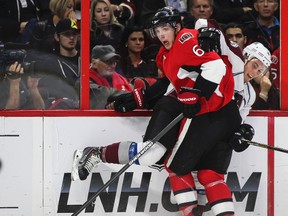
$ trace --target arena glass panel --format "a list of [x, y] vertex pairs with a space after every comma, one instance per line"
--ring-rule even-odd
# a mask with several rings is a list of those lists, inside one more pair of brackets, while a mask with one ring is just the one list
[[[89, 52], [90, 48], [90, 1], [81, 1], [81, 56], [80, 54], [81, 60], [80, 68], [81, 74], [80, 103], [80, 110], [0, 110], [1, 116], [82, 116], [80, 115], [89, 116], [103, 116], [101, 115], [110, 116], [120, 116], [133, 115], [137, 116], [144, 115], [149, 115], [152, 113], [149, 111], [135, 111], [131, 113], [127, 114], [120, 114], [110, 110], [90, 110], [89, 93], [89, 76], [90, 54]], [[286, 71], [288, 67], [288, 61], [281, 61], [280, 64], [280, 93], [281, 111], [288, 110], [288, 74]], [[288, 35], [287, 22], [286, 15], [282, 9], [288, 6], [288, 1], [281, 1], [280, 4], [280, 21], [281, 25], [280, 58], [284, 60], [288, 53], [288, 43], [285, 39]], [[257, 111], [251, 111], [254, 112], [259, 112]]]

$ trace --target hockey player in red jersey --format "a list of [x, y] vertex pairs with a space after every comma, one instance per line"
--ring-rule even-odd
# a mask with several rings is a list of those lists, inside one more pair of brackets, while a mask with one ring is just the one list
[[214, 214], [223, 216], [234, 215], [234, 210], [231, 192], [223, 179], [230, 162], [233, 147], [227, 144], [230, 137], [239, 127], [241, 123], [241, 119], [236, 101], [233, 100], [234, 88], [234, 83], [230, 65], [226, 65], [216, 52], [204, 52], [198, 44], [198, 30], [183, 29], [181, 25], [181, 18], [178, 11], [170, 7], [165, 7], [157, 11], [152, 21], [152, 30], [163, 45], [159, 51], [157, 58], [158, 67], [162, 70], [165, 76], [147, 90], [137, 89], [133, 92], [110, 98], [111, 104], [117, 112], [129, 112], [136, 108], [153, 108], [153, 113], [145, 134], [143, 143], [127, 142], [121, 142], [102, 147], [87, 147], [83, 151], [79, 150], [75, 151], [73, 164], [72, 179], [85, 179], [98, 162], [117, 163], [128, 163], [145, 145], [145, 141], [151, 140], [170, 122], [182, 112], [185, 117], [181, 123], [174, 127], [157, 142], [142, 156], [138, 160], [135, 164], [151, 165], [159, 161], [167, 151], [165, 159], [165, 166], [170, 178], [170, 183], [181, 213], [185, 216], [193, 216], [198, 215], [195, 185], [191, 171], [197, 171], [199, 181], [205, 188], [208, 201]]

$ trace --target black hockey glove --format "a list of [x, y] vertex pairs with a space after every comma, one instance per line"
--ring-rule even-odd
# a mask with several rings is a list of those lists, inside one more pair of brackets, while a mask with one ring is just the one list
[[191, 88], [184, 87], [180, 87], [180, 92], [178, 96], [178, 100], [180, 101], [182, 105], [182, 109], [183, 115], [187, 118], [193, 118], [201, 109], [201, 105], [199, 101], [200, 96], [201, 94], [200, 90]]
[[124, 113], [132, 111], [137, 108], [142, 109], [140, 108], [144, 108], [145, 99], [144, 101], [145, 93], [146, 92], [142, 89], [133, 89], [135, 90], [131, 93], [127, 93], [116, 96], [110, 96], [107, 100], [108, 103], [110, 103], [114, 102], [114, 108], [116, 111]]
[[198, 38], [199, 46], [206, 52], [212, 52], [212, 51], [216, 52], [220, 55], [221, 55], [220, 36], [221, 32], [218, 29], [210, 27], [204, 27], [199, 29], [198, 30], [199, 33]]
[[236, 152], [241, 152], [245, 150], [249, 147], [249, 144], [245, 141], [241, 140], [244, 139], [249, 140], [251, 141], [254, 135], [255, 134], [254, 129], [251, 125], [247, 124], [241, 124], [239, 128], [232, 136], [229, 141], [229, 143], [233, 148]]

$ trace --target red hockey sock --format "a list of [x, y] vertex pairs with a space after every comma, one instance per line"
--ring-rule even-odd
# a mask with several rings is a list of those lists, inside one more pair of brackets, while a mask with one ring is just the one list
[[118, 152], [119, 146], [119, 142], [117, 142], [102, 148], [101, 151], [101, 158], [103, 162], [112, 163], [120, 164], [119, 163]]
[[129, 141], [124, 141], [120, 142], [117, 142], [101, 148], [101, 158], [103, 162], [119, 164], [125, 164], [129, 162], [129, 153], [133, 152], [132, 156], [134, 156], [134, 154], [137, 154], [137, 150], [138, 148], [137, 143]]
[[198, 215], [197, 204], [197, 200], [194, 180], [192, 174], [182, 175], [184, 176], [178, 176], [170, 170], [166, 168], [169, 174], [169, 178], [171, 187], [175, 197], [175, 199], [183, 216], [193, 216]]
[[198, 177], [199, 181], [205, 188], [207, 198], [210, 206], [215, 216], [216, 215], [226, 215], [224, 216], [234, 215], [234, 209], [231, 191], [227, 185], [224, 180], [224, 175], [211, 170], [202, 170], [198, 171]]

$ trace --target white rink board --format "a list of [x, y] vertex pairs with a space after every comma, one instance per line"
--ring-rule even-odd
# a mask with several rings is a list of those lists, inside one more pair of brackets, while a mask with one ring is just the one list
[[[62, 216], [70, 215], [86, 201], [89, 193], [95, 192], [99, 187], [110, 179], [112, 172], [117, 172], [122, 165], [101, 165], [84, 181], [70, 182], [70, 176], [73, 153], [75, 149], [82, 149], [87, 146], [97, 146], [106, 145], [114, 142], [127, 140], [140, 141], [144, 133], [149, 117], [0, 117], [0, 124], [0, 216], [53, 216], [57, 215]], [[109, 193], [103, 193], [97, 199], [94, 206], [90, 206], [80, 214], [90, 216], [94, 215], [101, 216], [135, 216], [181, 216], [177, 211], [170, 193], [166, 170], [159, 171], [148, 167], [133, 165], [108, 188]], [[267, 216], [268, 177], [267, 150], [252, 146], [248, 150], [242, 153], [234, 153], [227, 177], [228, 182], [233, 192], [236, 214], [240, 216], [260, 215]], [[288, 155], [281, 153], [275, 153], [275, 216], [288, 211], [287, 204], [288, 200], [287, 177]], [[247, 121], [254, 126], [256, 134], [253, 140], [257, 142], [267, 143], [267, 117], [249, 117]], [[287, 132], [288, 118], [278, 116], [275, 120], [275, 145], [284, 148], [286, 143], [283, 134]], [[207, 212], [203, 215], [210, 216], [212, 212]]]
[[42, 118], [36, 117], [11, 117], [7, 118], [1, 117], [0, 124], [0, 160], [1, 164], [0, 173], [0, 216], [42, 215], [43, 209], [42, 201], [43, 193], [43, 180], [42, 176], [43, 170], [43, 129]]
[[[287, 215], [288, 186], [287, 188], [288, 182], [288, 165], [287, 161], [288, 155], [284, 153], [278, 152], [280, 153], [275, 153], [275, 193], [274, 195], [275, 199], [274, 204], [275, 202], [275, 216], [280, 215]], [[278, 117], [276, 118], [275, 119], [275, 146], [286, 149], [288, 149], [288, 141], [287, 137], [288, 137], [287, 133], [288, 129], [288, 117]]]

